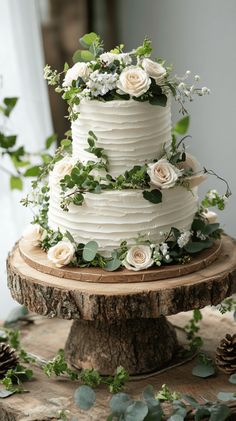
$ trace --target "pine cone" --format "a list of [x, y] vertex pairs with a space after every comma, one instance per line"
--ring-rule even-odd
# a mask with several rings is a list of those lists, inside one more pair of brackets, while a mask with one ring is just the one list
[[232, 335], [228, 334], [226, 334], [225, 338], [222, 339], [219, 345], [216, 350], [216, 356], [215, 360], [216, 364], [220, 370], [228, 374], [232, 374], [236, 372], [236, 334]]
[[9, 369], [15, 368], [18, 362], [18, 358], [14, 349], [9, 346], [9, 345], [4, 343], [0, 343], [0, 378], [3, 378], [6, 373]]

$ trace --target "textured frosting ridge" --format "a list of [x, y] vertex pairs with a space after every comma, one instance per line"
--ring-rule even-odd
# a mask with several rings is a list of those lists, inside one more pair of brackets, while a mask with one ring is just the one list
[[134, 244], [139, 233], [155, 243], [163, 241], [162, 233], [168, 232], [173, 226], [182, 230], [190, 228], [195, 213], [197, 209], [197, 195], [180, 186], [163, 191], [163, 202], [157, 205], [151, 203], [143, 198], [141, 190], [137, 190], [105, 191], [100, 194], [86, 193], [84, 202], [82, 206], [70, 205], [68, 212], [62, 210], [60, 206], [61, 197], [60, 194], [60, 187], [51, 181], [50, 187], [49, 226], [55, 230], [59, 227], [62, 232], [69, 231], [74, 237], [76, 241], [85, 243], [91, 240], [97, 240], [101, 252], [109, 252], [118, 247], [123, 240], [127, 240], [129, 244]]
[[161, 157], [164, 145], [168, 146], [171, 141], [171, 119], [170, 100], [168, 100], [166, 107], [155, 106], [145, 102], [140, 102], [133, 100], [124, 100], [104, 102], [93, 100], [82, 100], [78, 107], [79, 115], [78, 119], [72, 123], [73, 153], [74, 157], [85, 163], [89, 160], [94, 160], [94, 156], [84, 150], [88, 147], [87, 140], [89, 130], [92, 130], [96, 135], [98, 139], [97, 146], [104, 148], [109, 160], [109, 173], [114, 176], [118, 176], [135, 165], [142, 165], [146, 162], [150, 162]]

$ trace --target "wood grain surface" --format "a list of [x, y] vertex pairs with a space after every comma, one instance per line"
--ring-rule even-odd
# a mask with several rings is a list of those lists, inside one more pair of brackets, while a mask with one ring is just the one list
[[40, 272], [62, 278], [88, 282], [101, 283], [118, 283], [123, 282], [128, 283], [135, 282], [144, 282], [162, 280], [180, 276], [192, 273], [204, 268], [213, 263], [219, 255], [221, 250], [221, 241], [216, 241], [212, 247], [196, 254], [190, 263], [184, 264], [178, 264], [158, 267], [136, 272], [128, 270], [124, 268], [114, 272], [108, 272], [99, 268], [76, 268], [68, 267], [58, 268], [49, 261], [45, 252], [39, 247], [34, 247], [27, 240], [22, 239], [19, 243], [19, 250], [21, 255], [28, 265]]

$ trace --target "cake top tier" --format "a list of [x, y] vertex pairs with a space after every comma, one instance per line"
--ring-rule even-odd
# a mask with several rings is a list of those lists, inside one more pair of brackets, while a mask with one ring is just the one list
[[164, 107], [156, 106], [155, 108], [146, 102], [141, 103], [133, 100], [125, 101], [115, 101], [103, 102], [95, 100], [92, 101], [83, 99], [78, 106], [79, 115], [76, 121], [72, 122], [73, 153], [73, 157], [84, 163], [94, 160], [94, 156], [88, 150], [88, 133], [91, 131], [95, 133], [97, 137], [96, 147], [103, 148], [108, 158], [109, 164], [109, 173], [114, 177], [119, 175], [132, 168], [136, 165], [141, 165], [152, 162], [155, 159], [160, 159], [164, 152], [164, 148], [169, 148], [171, 141], [171, 121], [170, 102]]
[[55, 85], [57, 92], [61, 93], [64, 99], [68, 102], [69, 108], [69, 118], [75, 121], [78, 115], [78, 110], [75, 106], [79, 104], [82, 99], [96, 100], [104, 102], [115, 100], [128, 101], [132, 99], [136, 101], [148, 103], [154, 106], [166, 107], [168, 95], [172, 94], [179, 103], [182, 113], [186, 113], [185, 104], [186, 99], [192, 100], [195, 94], [202, 96], [210, 92], [207, 87], [202, 88], [198, 87], [199, 76], [195, 75], [191, 84], [187, 81], [191, 72], [187, 71], [183, 77], [172, 76], [172, 66], [167, 65], [166, 61], [161, 58], [151, 59], [152, 50], [151, 41], [147, 39], [144, 40], [143, 44], [128, 52], [124, 52], [124, 44], [118, 46], [109, 52], [105, 52], [103, 43], [98, 35], [93, 32], [84, 36], [79, 40], [84, 50], [77, 50], [73, 57], [74, 64], [71, 68], [66, 62], [63, 72], [59, 73], [48, 66], [45, 67], [45, 77], [50, 85]]

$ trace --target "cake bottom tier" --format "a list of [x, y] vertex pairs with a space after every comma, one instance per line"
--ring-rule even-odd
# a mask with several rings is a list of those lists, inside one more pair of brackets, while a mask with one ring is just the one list
[[141, 190], [118, 190], [105, 191], [100, 194], [86, 193], [84, 202], [82, 206], [70, 205], [68, 211], [64, 211], [60, 206], [61, 199], [60, 192], [60, 187], [57, 185], [50, 185], [50, 197], [48, 217], [50, 227], [54, 230], [60, 229], [62, 232], [69, 231], [77, 242], [87, 243], [88, 241], [93, 240], [97, 242], [99, 246], [99, 251], [105, 255], [118, 247], [122, 241], [127, 241], [129, 245], [135, 244], [136, 240], [140, 235], [156, 244], [164, 241], [164, 234], [169, 232], [172, 226], [182, 230], [190, 229], [195, 214], [197, 210], [197, 194], [180, 186], [163, 191], [162, 203], [154, 204], [144, 199]]

